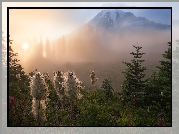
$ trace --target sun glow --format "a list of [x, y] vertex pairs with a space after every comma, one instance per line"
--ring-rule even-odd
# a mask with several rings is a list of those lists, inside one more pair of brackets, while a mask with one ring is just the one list
[[27, 50], [29, 48], [29, 44], [27, 43], [23, 43], [23, 46], [22, 46], [24, 50]]
[[46, 55], [46, 52], [43, 52], [43, 56], [45, 59]]

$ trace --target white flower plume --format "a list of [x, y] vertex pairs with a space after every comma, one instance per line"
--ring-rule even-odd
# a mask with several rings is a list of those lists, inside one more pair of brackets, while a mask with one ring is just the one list
[[45, 82], [43, 75], [40, 74], [40, 72], [38, 72], [32, 77], [31, 78], [30, 86], [31, 88], [31, 94], [33, 97], [34, 98], [41, 100], [46, 99], [48, 91], [48, 88]]
[[72, 72], [69, 71], [65, 73], [61, 71], [56, 71], [58, 72], [54, 72], [54, 86], [57, 93], [57, 94], [61, 100], [64, 96], [68, 97], [73, 100], [76, 99], [81, 99], [82, 95], [79, 90], [83, 88], [82, 83], [76, 76], [74, 71]]
[[96, 72], [92, 71], [90, 72], [91, 84], [92, 85], [94, 85], [98, 80], [98, 78], [96, 78], [95, 73]]
[[32, 111], [34, 116], [36, 120], [40, 122], [44, 122], [46, 120], [46, 116], [45, 113], [46, 107], [45, 100], [40, 100], [33, 98], [32, 103]]

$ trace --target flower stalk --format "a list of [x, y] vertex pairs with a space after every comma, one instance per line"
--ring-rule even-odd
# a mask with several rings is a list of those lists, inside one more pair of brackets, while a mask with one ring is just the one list
[[33, 98], [32, 101], [32, 112], [35, 118], [38, 123], [38, 125], [42, 125], [43, 123], [46, 119], [45, 111], [46, 109], [46, 102], [48, 94], [48, 88], [45, 82], [45, 80], [43, 76], [40, 72], [37, 72], [32, 78], [31, 76], [30, 86], [31, 90], [31, 94]]

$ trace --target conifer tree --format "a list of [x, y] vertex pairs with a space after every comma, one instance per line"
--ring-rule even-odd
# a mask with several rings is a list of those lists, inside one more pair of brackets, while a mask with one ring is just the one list
[[168, 42], [169, 47], [167, 51], [165, 51], [164, 55], [163, 53], [163, 58], [164, 56], [165, 60], [160, 61], [160, 66], [157, 66], [157, 67], [159, 70], [158, 74], [159, 78], [158, 85], [162, 85], [159, 87], [161, 91], [161, 110], [163, 110], [164, 114], [169, 118], [168, 122], [170, 120], [171, 121], [171, 94], [172, 96], [171, 91], [172, 87], [171, 86], [172, 81], [171, 76], [171, 57], [172, 59], [171, 54], [171, 42]]
[[171, 85], [171, 48], [171, 44], [172, 43], [168, 42], [169, 46], [168, 50], [163, 54], [162, 54], [165, 59], [160, 61], [160, 66], [158, 66], [156, 67], [160, 70], [156, 73], [155, 71], [152, 75], [148, 80], [147, 84], [146, 93], [145, 99], [146, 105], [151, 107], [154, 112], [154, 110], [157, 111], [159, 113], [159, 117], [157, 118], [162, 118], [167, 117], [166, 122], [170, 122], [171, 123]]
[[43, 57], [43, 47], [42, 38], [42, 34], [40, 37], [40, 42], [37, 46], [37, 57], [39, 60], [40, 62]]
[[46, 38], [46, 51], [45, 49], [46, 53], [46, 57], [49, 58], [50, 58], [50, 42], [48, 38]]
[[146, 61], [145, 60], [141, 60], [143, 54], [145, 54], [146, 53], [141, 53], [140, 50], [142, 47], [139, 46], [139, 43], [137, 46], [133, 45], [133, 46], [136, 50], [136, 52], [129, 53], [131, 54], [135, 57], [134, 58], [131, 63], [123, 62], [123, 63], [127, 65], [127, 67], [129, 68], [125, 69], [125, 72], [121, 72], [125, 74], [125, 79], [122, 86], [123, 88], [123, 93], [125, 98], [129, 101], [133, 99], [134, 98], [132, 98], [135, 94], [138, 100], [138, 98], [142, 99], [141, 97], [141, 93], [143, 93], [145, 84], [145, 79], [144, 81], [145, 76], [144, 71], [147, 69], [144, 67], [142, 67], [142, 62]]
[[159, 79], [158, 75], [155, 71], [151, 76], [151, 77], [147, 79], [146, 87], [145, 92], [145, 102], [146, 106], [151, 106], [155, 103], [152, 102], [158, 102], [160, 101], [160, 97], [159, 97], [161, 93], [161, 92], [158, 87], [159, 87], [158, 83]]
[[63, 37], [61, 39], [61, 43], [62, 51], [61, 49], [62, 53], [62, 57], [65, 57], [66, 55], [66, 45], [65, 36], [63, 34]]
[[104, 80], [101, 87], [102, 88], [104, 89], [106, 96], [108, 99], [111, 99], [113, 95], [112, 90], [113, 92], [113, 85], [111, 81], [107, 79], [104, 79]]

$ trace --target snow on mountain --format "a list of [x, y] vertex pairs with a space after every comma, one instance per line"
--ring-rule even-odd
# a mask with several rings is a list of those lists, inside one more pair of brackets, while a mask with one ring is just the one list
[[170, 29], [171, 26], [169, 25], [158, 23], [153, 22], [155, 21], [151, 21], [147, 19], [144, 17], [136, 17], [133, 13], [129, 12], [125, 12], [121, 10], [115, 9], [113, 10], [103, 10], [96, 15], [89, 23], [90, 24], [98, 28], [109, 29], [117, 30], [127, 28], [137, 28], [142, 27], [149, 28], [166, 29]]
[[[170, 9], [144, 9], [136, 10], [132, 9], [120, 9], [124, 11], [125, 10], [125, 12], [131, 12], [136, 16], [146, 16], [144, 17], [150, 20], [155, 21], [157, 23], [159, 23], [171, 25], [171, 14]], [[105, 3], [107, 4], [103, 4], [102, 7], [136, 7], [138, 6], [133, 6], [127, 5], [123, 3]]]

